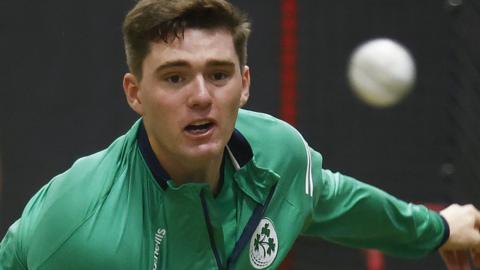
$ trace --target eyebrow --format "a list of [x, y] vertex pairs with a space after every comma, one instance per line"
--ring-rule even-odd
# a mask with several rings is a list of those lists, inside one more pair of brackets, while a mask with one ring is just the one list
[[188, 67], [191, 65], [186, 61], [181, 60], [178, 60], [174, 61], [168, 61], [160, 65], [155, 69], [155, 73], [157, 73], [165, 69], [177, 67]]
[[223, 60], [209, 60], [211, 61], [207, 61], [207, 66], [222, 66], [235, 67], [235, 63], [231, 61]]
[[[160, 65], [155, 69], [155, 73], [161, 72], [161, 71], [169, 68], [182, 67], [191, 67], [191, 65], [188, 61], [182, 60], [176, 60], [174, 61], [168, 61]], [[228, 67], [233, 68], [235, 67], [235, 63], [231, 61], [225, 60], [207, 60], [207, 66], [224, 66]]]

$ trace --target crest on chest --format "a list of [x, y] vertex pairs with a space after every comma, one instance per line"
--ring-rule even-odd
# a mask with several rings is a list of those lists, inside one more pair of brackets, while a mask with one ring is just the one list
[[251, 264], [255, 269], [262, 269], [266, 268], [272, 264], [276, 257], [279, 245], [277, 235], [272, 221], [267, 218], [263, 218], [258, 225], [251, 239], [249, 252], [249, 256]]

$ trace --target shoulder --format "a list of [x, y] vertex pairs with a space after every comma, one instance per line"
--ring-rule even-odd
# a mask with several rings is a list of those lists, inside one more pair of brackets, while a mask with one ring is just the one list
[[91, 209], [91, 205], [85, 209], [86, 204], [90, 204], [102, 197], [108, 192], [113, 183], [125, 168], [124, 164], [129, 161], [124, 159], [125, 155], [122, 154], [126, 151], [126, 139], [124, 135], [115, 140], [108, 148], [94, 154], [79, 159], [66, 171], [51, 180], [48, 186], [46, 202], [51, 207], [60, 204], [70, 208], [79, 208], [83, 210]]
[[260, 166], [274, 169], [275, 172], [280, 172], [287, 169], [291, 171], [292, 168], [303, 168], [307, 161], [309, 153], [309, 148], [306, 142], [298, 131], [289, 124], [279, 119], [267, 114], [244, 110], [240, 110], [236, 127], [245, 137], [250, 144], [254, 153], [255, 160]]
[[[107, 194], [114, 183], [126, 169], [135, 155], [131, 153], [137, 151], [136, 138], [136, 134], [138, 127], [138, 121], [127, 133], [119, 137], [109, 146], [105, 149], [91, 155], [83, 157], [75, 161], [68, 170], [52, 179], [49, 184], [48, 197], [48, 203], [55, 204], [60, 201], [65, 205], [77, 208], [85, 209], [86, 204], [91, 204], [95, 201], [103, 197]], [[88, 210], [93, 206], [89, 205]]]
[[127, 151], [133, 151], [134, 144], [130, 144], [128, 133], [116, 140], [106, 149], [92, 155], [81, 158], [74, 163], [67, 171], [55, 177], [38, 192], [34, 195], [25, 208], [18, 223], [19, 247], [23, 254], [28, 254], [28, 259], [39, 264], [53, 253], [86, 221], [93, 216], [108, 195], [113, 185], [122, 178], [128, 163]]
[[286, 122], [268, 114], [244, 110], [240, 110], [236, 128], [240, 130], [240, 131], [254, 147], [267, 143], [268, 146], [276, 146], [275, 148], [279, 150], [289, 146], [301, 146], [303, 149], [304, 142], [302, 137], [296, 129]]

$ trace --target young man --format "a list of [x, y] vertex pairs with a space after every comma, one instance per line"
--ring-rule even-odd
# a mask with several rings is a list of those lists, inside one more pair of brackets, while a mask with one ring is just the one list
[[245, 17], [224, 0], [140, 0], [127, 16], [124, 25], [125, 45], [130, 72], [124, 76], [124, 88], [128, 103], [141, 117], [126, 134], [120, 137], [105, 150], [79, 160], [66, 172], [56, 177], [36, 194], [28, 204], [21, 218], [11, 226], [0, 246], [0, 269], [275, 269], [282, 261], [299, 235], [313, 235], [352, 247], [377, 248], [389, 254], [408, 257], [422, 256], [440, 248], [445, 260], [451, 269], [468, 269], [468, 258], [464, 253], [471, 250], [475, 264], [480, 265], [478, 258], [480, 213], [471, 206], [453, 206], [438, 214], [418, 205], [407, 204], [377, 189], [346, 176], [323, 169], [321, 155], [309, 147], [297, 131], [283, 122], [270, 116], [240, 109], [248, 99], [250, 80], [249, 69], [245, 64], [249, 24]]

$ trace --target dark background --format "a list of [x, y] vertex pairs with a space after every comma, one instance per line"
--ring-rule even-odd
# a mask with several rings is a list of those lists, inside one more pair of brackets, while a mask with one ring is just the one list
[[[298, 0], [298, 105], [297, 127], [313, 147], [322, 153], [325, 159], [325, 167], [351, 175], [409, 201], [425, 203], [447, 204], [453, 201], [479, 204], [480, 184], [480, 82], [480, 5], [478, 0], [451, 0], [451, 4], [442, 0]], [[137, 117], [129, 108], [124, 99], [121, 83], [126, 67], [122, 45], [121, 26], [124, 15], [133, 4], [133, 0], [97, 1], [46, 0], [42, 1], [10, 0], [0, 2], [0, 92], [0, 170], [3, 181], [0, 196], [0, 236], [17, 219], [29, 198], [53, 176], [65, 170], [78, 158], [104, 148], [115, 138], [126, 131]], [[367, 106], [354, 97], [346, 82], [346, 68], [351, 51], [362, 42], [377, 37], [393, 38], [409, 48], [417, 63], [417, 79], [414, 91], [401, 103], [391, 108], [377, 109]], [[279, 116], [281, 10], [279, 1], [235, 0], [235, 4], [248, 12], [253, 22], [253, 31], [249, 48], [249, 62], [252, 72], [251, 98], [247, 108]], [[302, 238], [297, 243], [293, 257], [295, 269], [366, 269], [362, 251], [335, 246], [318, 239]], [[442, 269], [438, 255], [432, 255], [424, 259], [412, 261], [387, 258], [386, 269]]]

